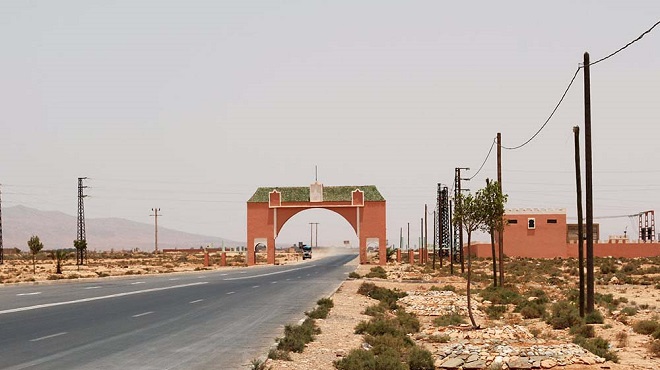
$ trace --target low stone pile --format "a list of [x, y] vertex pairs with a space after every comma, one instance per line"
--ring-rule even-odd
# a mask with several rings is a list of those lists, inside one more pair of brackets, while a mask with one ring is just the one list
[[[452, 291], [444, 291], [431, 290], [427, 291], [407, 291], [408, 296], [402, 298], [397, 301], [404, 306], [407, 312], [413, 313], [420, 316], [440, 316], [457, 313], [463, 316], [467, 316], [467, 297], [464, 295], [459, 295]], [[478, 310], [482, 304], [473, 298], [472, 302], [473, 314], [479, 316], [483, 316], [482, 312]]]
[[432, 327], [422, 330], [418, 337], [422, 340], [429, 337], [444, 335], [449, 336], [451, 341], [469, 340], [473, 344], [498, 344], [504, 342], [511, 342], [531, 344], [544, 344], [545, 340], [540, 338], [536, 338], [526, 327], [518, 325], [507, 325], [476, 330], [471, 330], [468, 324], [460, 327]]
[[565, 366], [575, 364], [591, 365], [604, 362], [604, 359], [592, 354], [576, 344], [538, 345], [534, 345], [527, 347], [517, 347], [506, 344], [489, 344], [475, 345], [467, 343], [454, 343], [439, 346], [435, 350], [436, 361], [435, 366], [444, 369], [484, 369], [489, 368], [512, 369], [548, 369], [558, 366]]

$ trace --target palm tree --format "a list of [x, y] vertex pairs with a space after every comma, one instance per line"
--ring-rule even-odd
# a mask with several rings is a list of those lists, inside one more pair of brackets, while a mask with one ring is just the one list
[[460, 222], [468, 236], [467, 243], [467, 256], [468, 260], [467, 279], [467, 298], [468, 314], [472, 325], [475, 329], [479, 328], [474, 319], [471, 304], [471, 234], [482, 226], [485, 221], [483, 207], [483, 193], [480, 189], [475, 196], [471, 194], [466, 195], [462, 194], [458, 194], [459, 199], [457, 200], [454, 215], [455, 220]]
[[62, 266], [71, 255], [69, 251], [67, 250], [62, 249], [58, 249], [50, 252], [50, 257], [54, 260], [56, 261], [56, 274], [62, 274]]
[[36, 256], [43, 248], [43, 243], [41, 243], [39, 237], [34, 235], [27, 241], [30, 251], [32, 255], [33, 267], [33, 274], [37, 273], [36, 272]]

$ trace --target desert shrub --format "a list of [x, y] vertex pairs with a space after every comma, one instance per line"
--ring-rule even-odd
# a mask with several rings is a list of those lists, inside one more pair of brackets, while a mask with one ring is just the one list
[[435, 334], [430, 336], [429, 335], [428, 340], [429, 342], [438, 343], [446, 343], [450, 341], [451, 339], [452, 338], [448, 335], [441, 335]]
[[328, 315], [330, 310], [334, 305], [332, 299], [328, 298], [322, 298], [317, 301], [317, 307], [312, 311], [304, 313], [310, 318], [313, 319], [326, 319]]
[[549, 297], [548, 297], [546, 292], [544, 290], [536, 288], [537, 289], [531, 289], [525, 292], [524, 296], [526, 297], [529, 302], [529, 300], [532, 296], [533, 297], [537, 298], [531, 301], [534, 302], [541, 304], [549, 303], [550, 301]]
[[376, 278], [387, 279], [387, 274], [384, 268], [380, 266], [376, 266], [376, 267], [371, 268], [369, 273], [366, 274], [365, 277], [370, 278]]
[[576, 307], [570, 303], [566, 301], [561, 301], [552, 305], [551, 309], [551, 313], [546, 322], [554, 328], [552, 329], [563, 329], [571, 327], [576, 325], [582, 322], [581, 318]]
[[384, 314], [388, 309], [387, 305], [381, 302], [378, 303], [367, 307], [364, 312], [365, 315], [374, 316], [380, 316]]
[[386, 352], [390, 349], [394, 349], [398, 353], [405, 353], [409, 348], [414, 346], [416, 344], [407, 335], [398, 335], [386, 334], [376, 336], [368, 335], [364, 337], [365, 342], [372, 346], [371, 350], [373, 351], [376, 356]]
[[313, 320], [308, 318], [300, 325], [285, 325], [285, 337], [278, 339], [277, 350], [291, 351], [299, 353], [303, 351], [305, 345], [314, 339], [314, 335], [320, 333], [320, 331], [316, 326]]
[[484, 310], [489, 318], [492, 320], [496, 320], [500, 318], [507, 310], [507, 307], [504, 305], [493, 305], [486, 307]]
[[380, 301], [384, 303], [391, 309], [395, 309], [398, 307], [396, 303], [398, 299], [406, 296], [406, 293], [385, 288], [379, 287], [372, 283], [365, 282], [361, 284], [358, 290], [358, 293], [372, 298]]
[[377, 317], [368, 321], [362, 321], [356, 326], [355, 331], [356, 334], [369, 334], [373, 336], [389, 334], [394, 335], [400, 335], [401, 331], [395, 320], [383, 317]]
[[593, 311], [585, 314], [585, 323], [590, 324], [601, 324], [605, 321], [602, 315], [599, 310], [595, 310]]
[[305, 313], [309, 318], [314, 319], [326, 319], [329, 313], [329, 308], [326, 306], [317, 306], [315, 309], [309, 312], [305, 312]]
[[435, 369], [433, 357], [431, 353], [427, 350], [415, 346], [409, 351], [407, 359], [408, 366], [410, 370], [433, 370]]
[[646, 335], [654, 333], [656, 330], [660, 329], [660, 323], [657, 322], [659, 321], [653, 320], [641, 320], [634, 323], [633, 328], [634, 332], [641, 334], [646, 334]]
[[603, 261], [600, 266], [600, 270], [601, 274], [609, 274], [617, 272], [617, 267], [613, 260], [609, 259], [607, 259]]
[[497, 287], [489, 286], [480, 292], [481, 297], [485, 300], [492, 302], [494, 304], [508, 304], [517, 303], [521, 298], [521, 296], [517, 290], [513, 287], [507, 286], [501, 287]]
[[414, 314], [403, 311], [405, 310], [400, 310], [396, 312], [396, 317], [398, 321], [399, 325], [404, 333], [414, 333], [419, 332], [420, 328], [420, 323], [418, 319]]
[[252, 359], [250, 363], [250, 370], [268, 370], [268, 368], [266, 368], [266, 363], [259, 359]]
[[382, 354], [376, 355], [375, 360], [375, 365], [374, 369], [403, 370], [408, 370], [408, 366], [402, 362], [400, 354], [393, 349], [386, 349]]
[[637, 314], [638, 312], [637, 308], [633, 306], [627, 306], [620, 311], [621, 314], [628, 316], [633, 316]]
[[660, 357], [660, 340], [656, 339], [649, 343], [648, 348], [649, 351], [653, 357]]
[[621, 331], [617, 333], [615, 337], [617, 341], [617, 347], [619, 348], [623, 348], [627, 346], [628, 344], [628, 335], [625, 331]]
[[57, 280], [64, 279], [66, 278], [62, 275], [56, 274], [52, 274], [47, 277], [47, 280]]
[[352, 279], [360, 279], [361, 277], [362, 276], [358, 273], [353, 271], [349, 273], [348, 277]]
[[519, 311], [523, 318], [527, 319], [540, 318], [544, 317], [546, 313], [546, 309], [544, 304], [537, 303], [533, 301], [529, 302], [522, 306]]
[[659, 328], [655, 330], [651, 335], [654, 339], [660, 339], [660, 328]]
[[375, 357], [373, 352], [361, 349], [354, 349], [345, 357], [332, 363], [339, 370], [362, 370], [375, 369], [376, 364]]
[[594, 327], [591, 325], [583, 324], [579, 324], [570, 328], [570, 331], [569, 331], [571, 335], [581, 336], [585, 338], [593, 338], [595, 335]]
[[610, 361], [614, 362], [618, 362], [618, 356], [614, 353], [609, 350], [609, 342], [601, 337], [587, 338], [580, 336], [576, 336], [573, 341], [573, 342], [577, 344], [596, 355]]
[[456, 290], [456, 288], [452, 285], [446, 285], [442, 287], [438, 287], [434, 285], [428, 290], [433, 291], [450, 291], [455, 292]]
[[268, 353], [268, 359], [279, 360], [292, 361], [292, 359], [289, 351], [280, 350], [276, 349], [270, 349]]
[[457, 313], [448, 314], [436, 317], [433, 321], [434, 326], [445, 326], [465, 324], [466, 322], [465, 318]]

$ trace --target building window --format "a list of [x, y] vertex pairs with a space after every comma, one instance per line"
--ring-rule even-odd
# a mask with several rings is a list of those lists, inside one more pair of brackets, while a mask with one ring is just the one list
[[535, 229], [535, 218], [528, 218], [528, 229]]
[[547, 222], [549, 224], [557, 224], [557, 219], [548, 219]]
[[514, 219], [509, 219], [508, 221], [507, 219], [507, 224], [517, 224], [518, 222], [518, 220]]

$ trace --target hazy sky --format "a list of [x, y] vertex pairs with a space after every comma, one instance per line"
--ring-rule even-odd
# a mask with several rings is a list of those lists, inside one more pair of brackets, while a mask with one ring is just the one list
[[[398, 245], [399, 229], [411, 223], [411, 244], [416, 244], [425, 203], [433, 210], [437, 183], [452, 184], [455, 167], [471, 167], [464, 177], [474, 176], [499, 131], [505, 146], [519, 146], [539, 129], [560, 98], [587, 50], [594, 61], [630, 42], [660, 19], [660, 1], [643, 1], [274, 1], [168, 0], [146, 1], [40, 1], [6, 0], [0, 1], [0, 175], [4, 208], [18, 204], [76, 215], [78, 177], [89, 176], [85, 211], [88, 218], [116, 217], [151, 223], [150, 209], [161, 207], [163, 227], [244, 241], [246, 237], [246, 201], [259, 186], [305, 186], [314, 181], [314, 165], [319, 165], [319, 181], [327, 185], [376, 185], [387, 200], [388, 239]], [[660, 27], [617, 55], [591, 68], [595, 217], [626, 215], [660, 207], [660, 168], [658, 164], [660, 101]], [[575, 221], [573, 125], [583, 126], [583, 75], [581, 71], [558, 111], [539, 136], [523, 148], [503, 152], [503, 183], [510, 207], [566, 208], [570, 221]], [[315, 210], [300, 213], [286, 224], [277, 242], [309, 241], [309, 222], [319, 222], [319, 245], [357, 239], [349, 224], [331, 211]], [[628, 217], [598, 220], [603, 238], [637, 228]], [[496, 175], [495, 150], [481, 172], [464, 186], [475, 191]]]

